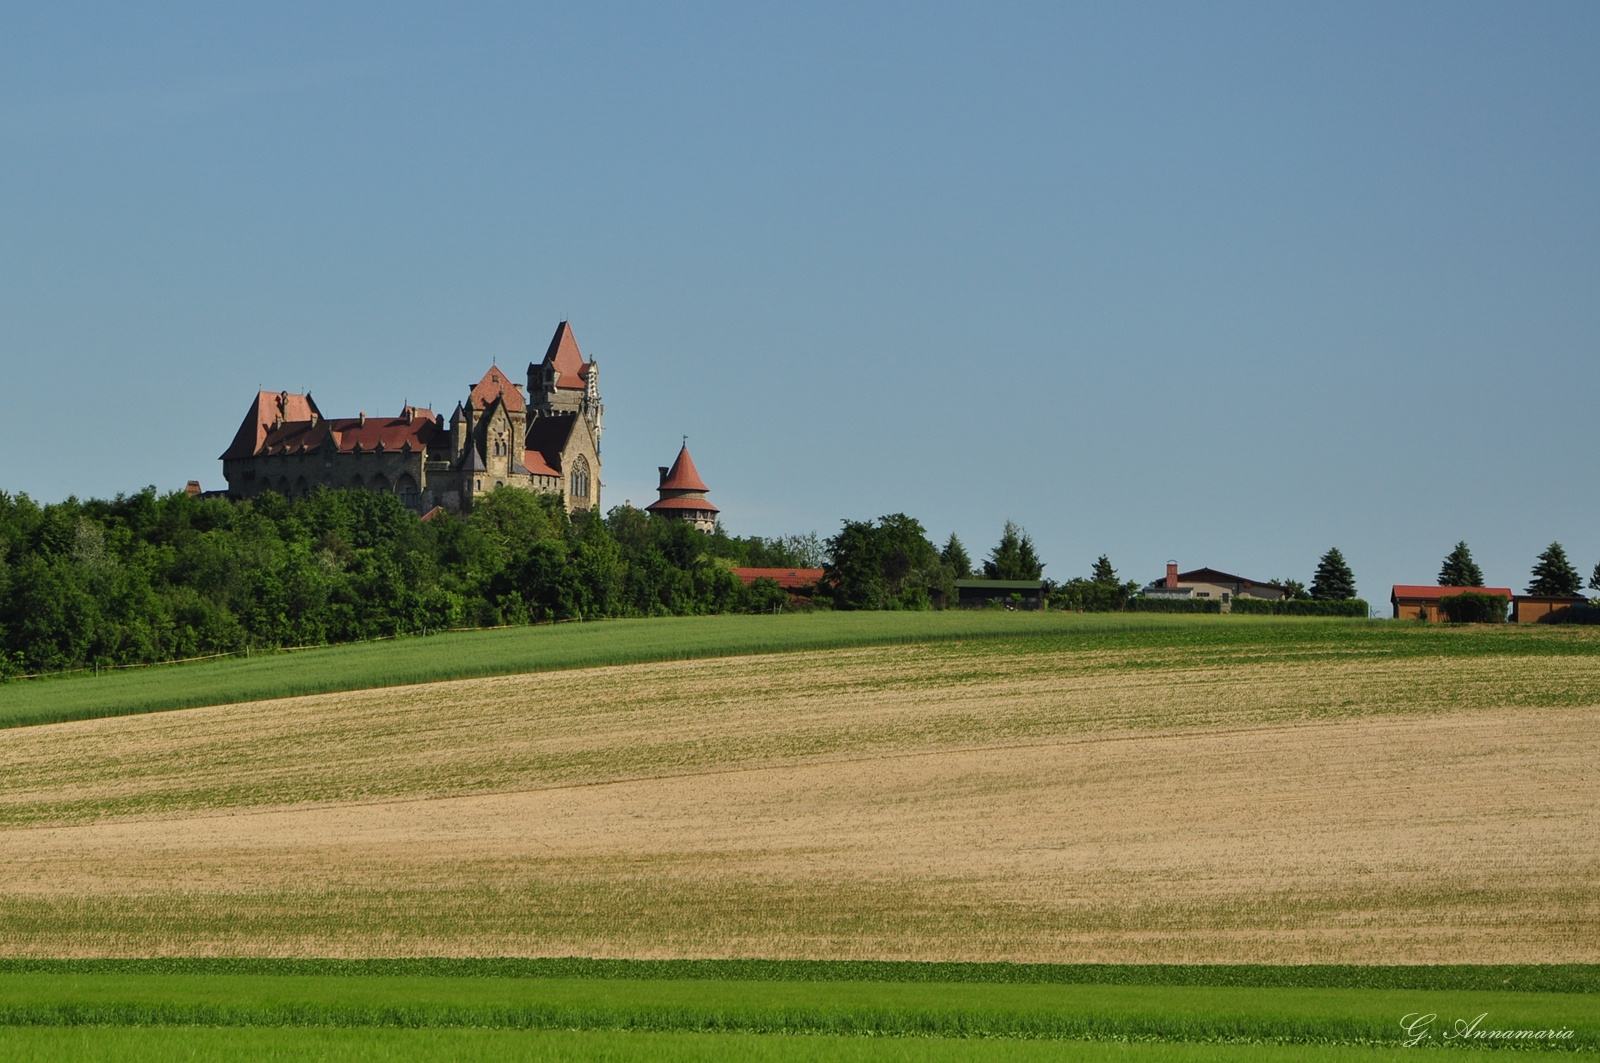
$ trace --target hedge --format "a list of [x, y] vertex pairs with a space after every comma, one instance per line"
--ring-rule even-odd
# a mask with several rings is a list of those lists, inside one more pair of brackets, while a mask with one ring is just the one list
[[1360, 599], [1334, 600], [1293, 599], [1271, 600], [1248, 598], [1234, 598], [1231, 604], [1231, 612], [1236, 613], [1262, 615], [1321, 616], [1367, 618], [1370, 614], [1368, 603]]
[[1135, 597], [1128, 600], [1126, 606], [1127, 611], [1162, 613], [1221, 613], [1221, 601], [1208, 599], [1155, 598]]

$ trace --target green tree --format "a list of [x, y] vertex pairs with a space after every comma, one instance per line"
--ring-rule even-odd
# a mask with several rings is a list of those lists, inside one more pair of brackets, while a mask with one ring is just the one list
[[1356, 597], [1355, 577], [1338, 548], [1331, 548], [1319, 561], [1310, 590], [1311, 597], [1316, 600], [1348, 600]]
[[1297, 580], [1285, 578], [1273, 582], [1284, 588], [1286, 598], [1294, 600], [1309, 600], [1311, 596], [1307, 591], [1304, 583]]
[[1589, 589], [1600, 590], [1600, 562], [1597, 562], [1592, 573], [1588, 583]]
[[1448, 587], [1483, 587], [1483, 576], [1480, 568], [1473, 559], [1465, 541], [1459, 541], [1449, 555], [1445, 558], [1437, 579], [1438, 585]]
[[1533, 578], [1526, 592], [1535, 595], [1566, 596], [1576, 595], [1583, 583], [1579, 573], [1570, 563], [1560, 542], [1552, 542], [1538, 557], [1531, 574]]
[[[963, 579], [970, 578], [972, 574], [972, 568], [970, 558], [956, 534], [952, 532], [940, 555], [941, 560], [951, 568], [956, 579]], [[1599, 565], [1596, 571], [1600, 571]]]
[[873, 522], [843, 521], [840, 532], [828, 540], [829, 556], [826, 579], [835, 586], [835, 604], [846, 609], [926, 609], [932, 605], [936, 594], [948, 600], [953, 591], [953, 570], [943, 562], [918, 521], [904, 514], [889, 514]]
[[1033, 543], [1027, 533], [1013, 522], [1007, 521], [1004, 527], [1001, 539], [984, 564], [985, 578], [1004, 580], [1040, 580], [1044, 564], [1038, 559]]
[[1098, 557], [1093, 566], [1090, 578], [1092, 582], [1103, 585], [1119, 585], [1116, 571], [1113, 567], [1107, 555], [1103, 554]]

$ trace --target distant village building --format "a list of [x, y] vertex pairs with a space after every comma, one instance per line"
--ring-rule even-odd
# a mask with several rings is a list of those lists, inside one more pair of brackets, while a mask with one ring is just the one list
[[715, 529], [719, 509], [707, 499], [708, 487], [700, 478], [689, 452], [685, 441], [673, 465], [659, 468], [658, 500], [647, 507], [647, 512], [668, 519], [688, 522], [701, 531], [710, 533]]
[[503, 485], [562, 495], [568, 511], [599, 508], [601, 488], [600, 441], [603, 411], [596, 362], [583, 359], [568, 322], [562, 321], [541, 362], [527, 366], [527, 396], [497, 365], [491, 367], [446, 420], [428, 408], [405, 405], [396, 417], [324, 418], [310, 394], [259, 391], [234, 439], [221, 458], [230, 497], [251, 498], [268, 491], [301, 498], [317, 486], [396, 494], [406, 506], [422, 513], [441, 507], [450, 512], [467, 512], [475, 499]]
[[1573, 609], [1588, 606], [1588, 599], [1582, 595], [1562, 596], [1515, 594], [1510, 587], [1454, 587], [1423, 585], [1393, 585], [1391, 595], [1393, 618], [1437, 622], [1449, 619], [1442, 605], [1444, 599], [1467, 592], [1503, 598], [1510, 606], [1510, 620], [1515, 623], [1562, 623], [1571, 619]]
[[1235, 598], [1250, 598], [1268, 600], [1280, 600], [1289, 597], [1288, 589], [1277, 583], [1253, 580], [1210, 568], [1205, 568], [1179, 573], [1177, 562], [1167, 562], [1165, 579], [1150, 584], [1142, 590], [1143, 596], [1152, 598], [1211, 599], [1227, 604]]
[[1394, 619], [1424, 620], [1434, 622], [1448, 620], [1441, 603], [1444, 598], [1469, 592], [1477, 594], [1503, 597], [1508, 604], [1515, 596], [1510, 588], [1471, 587], [1455, 587], [1424, 585], [1393, 585], [1391, 593], [1391, 602]]

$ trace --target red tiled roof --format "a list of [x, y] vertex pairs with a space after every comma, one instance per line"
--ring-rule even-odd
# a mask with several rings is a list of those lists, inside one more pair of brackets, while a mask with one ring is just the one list
[[524, 399], [518, 387], [496, 366], [492, 366], [479, 383], [472, 389], [469, 400], [476, 409], [487, 409], [497, 397], [503, 398], [508, 411], [517, 412], [525, 409]]
[[1512, 591], [1508, 588], [1466, 587], [1447, 587], [1432, 585], [1393, 585], [1391, 598], [1436, 600], [1443, 597], [1456, 595], [1466, 592], [1493, 595], [1503, 595], [1509, 600], [1514, 596]]
[[707, 485], [701, 480], [685, 443], [681, 449], [665, 480], [659, 485], [659, 490], [709, 491]]
[[667, 510], [704, 511], [716, 513], [721, 511], [705, 498], [673, 497], [658, 500], [645, 508], [648, 512]]
[[548, 463], [543, 454], [535, 450], [525, 450], [523, 461], [524, 466], [530, 474], [542, 476], [559, 476], [560, 472]]
[[431, 418], [414, 417], [409, 424], [402, 418], [369, 418], [363, 424], [360, 418], [319, 419], [285, 423], [268, 432], [257, 453], [265, 455], [292, 454], [319, 450], [331, 434], [336, 452], [344, 453], [376, 451], [380, 448], [385, 451], [423, 451], [437, 432], [435, 422]]
[[232, 442], [221, 456], [221, 460], [252, 457], [259, 452], [267, 436], [281, 417], [283, 421], [309, 421], [313, 415], [321, 416], [311, 396], [282, 392], [260, 391], [257, 395]]
[[544, 361], [552, 365], [560, 375], [557, 379], [557, 387], [583, 390], [589, 369], [579, 349], [569, 323], [564, 321], [559, 324], [547, 351]]
[[420, 519], [423, 522], [430, 522], [439, 516], [447, 514], [448, 511], [442, 506], [436, 505], [423, 514]]
[[734, 568], [732, 572], [748, 585], [760, 578], [773, 579], [781, 588], [794, 589], [814, 586], [822, 580], [826, 570], [805, 568], [792, 569], [778, 568]]

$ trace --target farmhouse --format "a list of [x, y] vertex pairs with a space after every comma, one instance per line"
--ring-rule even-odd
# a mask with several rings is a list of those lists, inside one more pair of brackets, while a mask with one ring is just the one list
[[1010, 605], [1032, 610], [1041, 609], [1045, 607], [1045, 583], [1041, 580], [996, 580], [971, 578], [954, 580], [957, 604], [966, 607], [984, 607], [996, 605]]
[[1501, 596], [1509, 602], [1514, 596], [1510, 588], [1463, 587], [1450, 587], [1419, 585], [1393, 585], [1391, 596], [1394, 619], [1421, 619], [1433, 622], [1447, 619], [1441, 607], [1441, 599], [1467, 592]]
[[222, 460], [230, 497], [250, 498], [268, 491], [301, 498], [317, 487], [350, 488], [398, 495], [406, 506], [423, 513], [439, 506], [450, 512], [469, 511], [473, 500], [503, 485], [562, 495], [568, 512], [600, 507], [602, 406], [595, 360], [584, 361], [568, 321], [559, 325], [542, 361], [527, 367], [527, 393], [493, 364], [447, 419], [428, 408], [405, 404], [397, 416], [324, 418], [310, 394], [259, 391]]
[[1250, 598], [1270, 600], [1279, 600], [1289, 597], [1288, 589], [1276, 583], [1252, 580], [1208, 567], [1180, 573], [1176, 562], [1168, 561], [1165, 578], [1147, 585], [1143, 592], [1146, 597], [1215, 599], [1228, 604], [1233, 598]]

